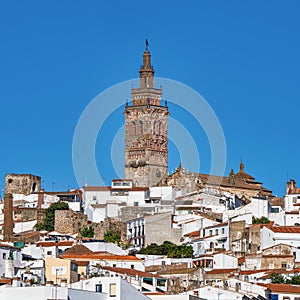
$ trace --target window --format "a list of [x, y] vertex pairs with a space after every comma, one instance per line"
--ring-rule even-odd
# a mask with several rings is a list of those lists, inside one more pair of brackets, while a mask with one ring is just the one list
[[47, 255], [52, 255], [52, 251], [47, 251]]
[[222, 228], [221, 231], [222, 234], [225, 234], [225, 228]]
[[3, 259], [7, 259], [7, 254], [5, 253], [3, 253], [2, 257], [3, 255]]
[[94, 195], [93, 198], [93, 200], [97, 200], [97, 196]]
[[117, 296], [116, 293], [116, 285], [117, 284], [113, 283], [109, 285], [109, 296], [112, 297], [116, 297]]
[[218, 235], [218, 229], [215, 229], [215, 234]]
[[96, 292], [98, 293], [102, 293], [102, 284], [96, 284], [95, 288], [96, 286]]
[[134, 269], [134, 265], [131, 265], [131, 269]]
[[271, 207], [271, 213], [279, 213], [279, 207]]
[[286, 262], [282, 262], [281, 266], [282, 268], [286, 268], [287, 267], [287, 263]]
[[212, 236], [213, 232], [212, 234], [212, 230], [209, 230], [209, 236]]

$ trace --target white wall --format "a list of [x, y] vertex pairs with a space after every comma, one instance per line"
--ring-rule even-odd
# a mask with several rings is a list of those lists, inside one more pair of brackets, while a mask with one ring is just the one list
[[14, 233], [19, 233], [21, 232], [33, 230], [33, 229], [37, 222], [37, 220], [31, 220], [33, 221], [23, 222], [16, 222], [12, 223], [14, 224], [14, 230], [13, 228]]
[[214, 269], [222, 269], [233, 268], [237, 268], [238, 266], [238, 259], [235, 257], [221, 253], [220, 254], [216, 254], [212, 257], [214, 257]]

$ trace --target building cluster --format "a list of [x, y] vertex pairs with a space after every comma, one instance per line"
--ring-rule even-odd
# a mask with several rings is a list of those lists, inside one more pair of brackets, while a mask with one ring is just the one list
[[0, 299], [59, 299], [63, 300], [98, 299], [133, 300], [138, 299], [199, 300], [300, 300], [300, 218], [300, 190], [293, 179], [287, 182], [285, 195], [281, 198], [275, 197], [272, 192], [246, 172], [242, 161], [237, 172], [231, 170], [227, 176], [220, 176], [189, 172], [180, 164], [173, 174], [168, 174], [168, 121], [169, 111], [167, 103], [161, 105], [162, 89], [154, 88], [154, 71], [152, 63], [147, 41], [142, 64], [140, 70], [140, 88], [132, 88], [132, 104], [126, 103], [124, 112], [125, 120], [125, 162], [124, 169], [125, 179], [114, 179], [109, 186], [91, 186], [87, 184], [77, 189], [57, 192], [44, 190], [41, 185], [41, 177], [28, 174], [7, 174], [5, 178], [5, 192], [0, 204]]
[[[132, 179], [112, 180], [111, 186], [84, 186], [80, 189], [58, 192], [46, 192], [41, 187], [41, 178], [28, 174], [7, 174], [5, 180], [5, 195], [0, 204], [0, 294], [10, 299], [34, 291], [35, 299], [79, 299], [85, 295], [99, 299], [127, 299], [128, 295], [136, 299], [287, 299], [294, 300], [299, 299], [300, 285], [273, 282], [276, 274], [289, 283], [300, 270], [300, 190], [293, 179], [287, 182], [285, 196], [279, 199], [244, 171], [244, 166], [241, 162], [239, 171], [235, 174], [231, 171], [228, 177], [224, 177], [219, 187], [204, 181], [206, 175], [189, 173], [181, 166], [165, 180], [171, 184], [148, 187], [135, 186]], [[192, 253], [189, 257], [164, 254], [150, 254], [139, 250], [153, 244], [162, 245], [167, 241], [179, 246], [184, 245], [192, 247]], [[54, 203], [68, 203], [68, 210], [55, 210], [53, 231], [38, 230], [37, 225], [45, 221], [47, 209]], [[118, 243], [104, 242], [107, 231], [118, 233], [121, 239]], [[93, 237], [82, 236], [83, 228], [93, 228]]]

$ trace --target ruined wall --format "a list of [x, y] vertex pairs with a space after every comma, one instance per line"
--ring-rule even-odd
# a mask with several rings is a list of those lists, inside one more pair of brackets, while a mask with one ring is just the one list
[[74, 211], [70, 210], [55, 210], [55, 215], [54, 230], [58, 232], [66, 234], [69, 233], [73, 234], [78, 232], [88, 225], [88, 221], [87, 216], [81, 213], [75, 213]]
[[40, 190], [41, 184], [41, 177], [30, 174], [6, 174], [5, 179], [5, 193], [20, 194], [28, 195], [28, 194], [41, 191]]
[[80, 232], [84, 228], [91, 225], [94, 229], [94, 238], [99, 239], [104, 239], [104, 235], [106, 231], [111, 230], [120, 233], [122, 242], [126, 242], [126, 224], [116, 219], [108, 218], [103, 221], [99, 223], [92, 223], [88, 220], [87, 216], [81, 213], [75, 212], [71, 210], [55, 210], [55, 219], [54, 230], [63, 233], [71, 233], [71, 234]]

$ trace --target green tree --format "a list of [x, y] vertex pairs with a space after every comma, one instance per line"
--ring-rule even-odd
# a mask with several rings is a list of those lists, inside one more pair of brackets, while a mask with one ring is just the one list
[[296, 273], [295, 273], [293, 277], [291, 279], [290, 283], [296, 285], [300, 285], [300, 274]]
[[171, 258], [187, 258], [192, 257], [193, 253], [193, 249], [192, 246], [182, 245], [177, 245], [166, 240], [163, 244], [159, 245], [155, 244], [157, 243], [152, 243], [146, 247], [141, 249], [139, 252], [140, 254], [157, 255], [166, 255]]
[[87, 227], [86, 227], [81, 230], [81, 233], [82, 237], [93, 238], [94, 236], [94, 229], [91, 225]]
[[118, 245], [121, 241], [121, 237], [119, 233], [112, 230], [108, 230], [104, 235], [104, 241], [107, 242], [118, 243]]
[[57, 210], [68, 210], [69, 208], [69, 207], [68, 203], [60, 201], [59, 202], [53, 203], [51, 204], [49, 208], [46, 209], [45, 218], [45, 220], [43, 224], [39, 223], [40, 224], [36, 224], [36, 230], [43, 230], [52, 231], [54, 230], [55, 212]]
[[270, 220], [266, 217], [262, 216], [261, 218], [257, 218], [254, 216], [252, 216], [252, 224], [269, 224], [270, 222]]
[[284, 284], [286, 282], [284, 276], [282, 274], [272, 273], [271, 276], [271, 283]]

